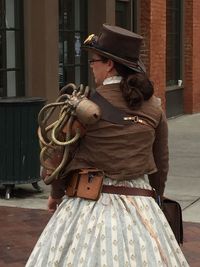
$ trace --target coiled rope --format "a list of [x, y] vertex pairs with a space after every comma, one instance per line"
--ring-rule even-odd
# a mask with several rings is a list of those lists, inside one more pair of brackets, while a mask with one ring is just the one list
[[[39, 126], [38, 131], [38, 135], [40, 143], [41, 152], [40, 153], [40, 161], [42, 166], [47, 170], [49, 174], [44, 178], [44, 182], [48, 184], [52, 183], [55, 179], [59, 178], [60, 173], [61, 174], [69, 159], [70, 146], [79, 140], [81, 133], [80, 128], [77, 127], [75, 130], [75, 134], [76, 135], [72, 136], [72, 127], [73, 123], [77, 117], [76, 114], [76, 108], [82, 99], [87, 97], [90, 91], [88, 86], [85, 87], [81, 84], [78, 88], [75, 84], [71, 83], [63, 87], [60, 91], [60, 95], [54, 103], [48, 104], [44, 106], [41, 110], [38, 115], [38, 122]], [[56, 153], [60, 154], [61, 159], [60, 164], [56, 167], [49, 163], [48, 159], [52, 160]], [[58, 119], [51, 123], [48, 122], [56, 115], [56, 111], [58, 114]], [[67, 94], [68, 89], [72, 89], [72, 94]], [[66, 133], [63, 132], [64, 126], [66, 130], [67, 129]]]

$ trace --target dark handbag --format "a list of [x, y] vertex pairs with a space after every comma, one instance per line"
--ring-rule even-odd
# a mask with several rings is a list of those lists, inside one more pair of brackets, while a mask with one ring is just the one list
[[181, 207], [179, 203], [173, 200], [167, 198], [163, 198], [161, 206], [161, 208], [172, 230], [178, 243], [181, 244], [183, 243], [183, 229], [182, 212]]

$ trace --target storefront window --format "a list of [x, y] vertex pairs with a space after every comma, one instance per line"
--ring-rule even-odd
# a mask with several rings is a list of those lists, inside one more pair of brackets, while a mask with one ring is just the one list
[[23, 45], [23, 1], [19, 0], [0, 0], [0, 96], [20, 96], [24, 94], [24, 68]]
[[116, 8], [115, 13], [116, 21], [116, 25], [133, 31], [137, 31], [137, 18], [136, 14], [137, 6], [137, 0], [116, 0]]
[[181, 21], [181, 0], [167, 0], [166, 13], [167, 14], [166, 21], [166, 82], [167, 86], [176, 86], [180, 85], [181, 79], [181, 32], [182, 28]]
[[59, 3], [59, 86], [61, 87], [68, 83], [74, 83], [78, 85], [82, 83], [82, 84], [87, 85], [87, 77], [88, 67], [87, 62], [86, 53], [81, 53], [80, 47], [87, 35], [87, 0], [60, 0]]

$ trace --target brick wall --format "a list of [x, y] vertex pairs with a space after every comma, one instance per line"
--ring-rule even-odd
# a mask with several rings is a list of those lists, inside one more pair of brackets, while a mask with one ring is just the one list
[[150, 78], [154, 83], [155, 89], [155, 94], [161, 98], [162, 100], [163, 107], [165, 107], [165, 100], [166, 78], [166, 52], [165, 54], [166, 48], [166, 5], [165, 1], [161, 0], [155, 0], [153, 1], [145, 0], [141, 2], [141, 12], [140, 31], [144, 38], [144, 44], [142, 52], [143, 54], [142, 58], [147, 68], [148, 74]]
[[184, 86], [184, 109], [185, 113], [191, 113], [200, 112], [200, 51], [199, 53], [200, 47], [200, 15], [199, 17], [200, 9], [200, 0], [185, 0], [184, 27]]

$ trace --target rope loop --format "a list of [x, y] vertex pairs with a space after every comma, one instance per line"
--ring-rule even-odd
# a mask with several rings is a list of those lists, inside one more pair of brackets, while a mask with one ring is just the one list
[[[41, 150], [40, 155], [40, 160], [42, 167], [47, 171], [47, 175], [44, 178], [44, 182], [48, 184], [52, 183], [54, 180], [62, 177], [62, 174], [66, 165], [69, 161], [70, 155], [70, 146], [75, 143], [77, 143], [81, 136], [81, 130], [78, 126], [75, 130], [72, 130], [73, 124], [77, 118], [76, 109], [80, 102], [84, 99], [88, 97], [90, 90], [88, 86], [85, 87], [81, 84], [78, 88], [74, 83], [69, 83], [60, 90], [59, 96], [54, 103], [46, 104], [41, 110], [38, 115], [38, 122], [39, 126], [38, 130], [38, 134], [40, 145]], [[51, 120], [56, 117], [56, 120]], [[66, 134], [64, 129], [67, 129]], [[55, 159], [55, 155], [57, 156], [56, 161]]]

